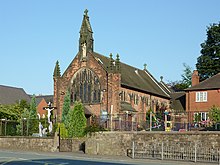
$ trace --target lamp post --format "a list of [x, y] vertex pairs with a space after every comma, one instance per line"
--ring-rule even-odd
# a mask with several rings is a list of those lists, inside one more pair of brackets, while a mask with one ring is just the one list
[[[22, 136], [25, 136], [25, 127], [24, 129], [25, 125], [24, 123], [27, 119], [28, 118], [23, 118], [22, 121]], [[26, 130], [27, 134], [26, 134], [28, 137], [28, 123], [26, 121], [26, 126], [27, 132]]]
[[1, 124], [0, 131], [1, 129], [0, 134], [1, 136], [2, 134], [2, 118], [1, 120]]
[[56, 109], [56, 107], [52, 107], [52, 104], [53, 103], [49, 102], [47, 107], [43, 107], [43, 109], [47, 111], [48, 113], [47, 117], [48, 115], [48, 121], [49, 127], [48, 128], [50, 134], [52, 131], [52, 123], [50, 117], [51, 119], [51, 111], [55, 109]]
[[2, 134], [2, 123], [4, 120], [5, 123], [4, 134], [6, 137], [6, 119], [1, 119], [1, 136]]

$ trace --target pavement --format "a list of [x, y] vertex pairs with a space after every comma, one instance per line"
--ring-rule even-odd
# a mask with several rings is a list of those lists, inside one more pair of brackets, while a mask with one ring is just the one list
[[[68, 165], [68, 164], [72, 165], [76, 164], [85, 165], [117, 165], [121, 164], [128, 165], [177, 165], [175, 164], [182, 165], [208, 165], [208, 163], [196, 163], [192, 162], [176, 161], [159, 160], [143, 159], [132, 159], [128, 157], [124, 156], [114, 156], [92, 155], [88, 155], [81, 152], [43, 152], [24, 151], [6, 150], [0, 149], [0, 165], [20, 165], [18, 164], [24, 165], [33, 164], [40, 165], [38, 164], [51, 165]], [[214, 163], [210, 163], [210, 165], [214, 165]]]

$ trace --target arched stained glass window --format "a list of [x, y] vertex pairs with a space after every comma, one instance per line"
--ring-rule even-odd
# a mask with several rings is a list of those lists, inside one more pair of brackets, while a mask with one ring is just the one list
[[82, 69], [81, 69], [77, 72], [74, 75], [71, 81], [70, 92], [71, 90], [71, 100], [72, 102], [81, 100], [82, 103], [99, 103], [100, 101], [100, 95], [101, 91], [100, 84], [99, 80], [97, 76], [94, 72], [89, 69], [85, 68], [84, 68]]

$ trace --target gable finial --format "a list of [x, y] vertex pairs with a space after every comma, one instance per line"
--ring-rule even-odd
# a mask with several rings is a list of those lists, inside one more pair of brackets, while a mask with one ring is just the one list
[[163, 81], [163, 76], [160, 76], [161, 82]]
[[147, 64], [145, 62], [144, 66], [144, 70], [147, 70]]
[[120, 61], [119, 54], [117, 54], [116, 57], [115, 63], [116, 67], [116, 71], [120, 71]]
[[86, 16], [88, 16], [88, 11], [89, 10], [85, 9], [84, 14]]

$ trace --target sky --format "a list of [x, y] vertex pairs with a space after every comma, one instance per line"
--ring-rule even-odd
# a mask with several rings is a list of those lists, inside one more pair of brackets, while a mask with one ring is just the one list
[[29, 94], [41, 95], [53, 94], [53, 71], [57, 60], [59, 61], [62, 75], [78, 51], [79, 33], [85, 8], [89, 10], [88, 14], [93, 31], [94, 43], [94, 51], [108, 57], [111, 52], [114, 58], [119, 54], [122, 62], [143, 70], [145, 62], [148, 70], [159, 82], [160, 76], [164, 76], [163, 81], [167, 82], [180, 80], [184, 70], [183, 63], [185, 63], [194, 70], [201, 49], [200, 44], [206, 40], [206, 33], [207, 27], [220, 21], [220, 0], [111, 0], [7, 0], [0, 0], [0, 85], [22, 88]]

